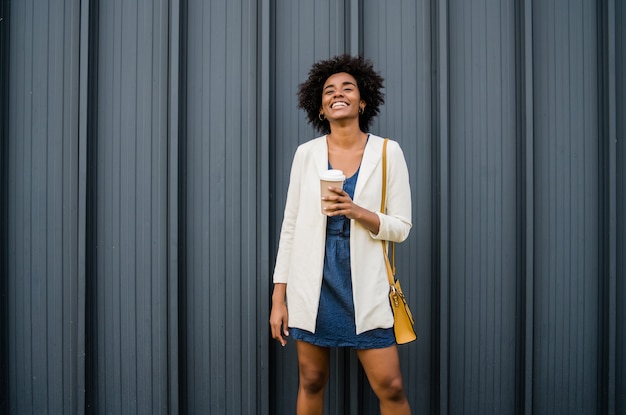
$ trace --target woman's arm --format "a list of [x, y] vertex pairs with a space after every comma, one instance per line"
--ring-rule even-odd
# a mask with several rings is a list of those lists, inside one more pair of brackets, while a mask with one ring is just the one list
[[376, 212], [380, 220], [380, 228], [378, 233], [370, 235], [376, 239], [386, 240], [394, 242], [403, 242], [408, 236], [412, 226], [411, 219], [412, 210], [411, 195], [408, 168], [402, 150], [397, 142], [389, 140], [387, 148], [387, 187], [386, 192], [387, 196], [385, 213]]

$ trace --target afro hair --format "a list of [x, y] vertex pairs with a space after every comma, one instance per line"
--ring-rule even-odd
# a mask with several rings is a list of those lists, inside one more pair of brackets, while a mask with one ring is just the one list
[[298, 107], [305, 111], [309, 122], [315, 129], [324, 134], [330, 133], [330, 125], [327, 119], [319, 120], [319, 110], [322, 105], [323, 86], [327, 79], [334, 74], [344, 72], [353, 76], [356, 80], [361, 98], [366, 104], [364, 111], [359, 118], [359, 126], [362, 131], [368, 132], [371, 122], [379, 112], [379, 108], [384, 102], [384, 95], [382, 91], [384, 79], [374, 70], [371, 62], [361, 57], [354, 57], [345, 53], [314, 64], [309, 72], [307, 80], [299, 85], [298, 96]]

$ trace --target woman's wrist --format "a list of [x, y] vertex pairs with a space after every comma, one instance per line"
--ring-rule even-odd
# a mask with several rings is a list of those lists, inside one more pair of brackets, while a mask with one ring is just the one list
[[275, 283], [273, 292], [272, 296], [272, 300], [273, 304], [285, 303], [286, 293], [286, 284], [284, 283]]
[[355, 218], [356, 222], [357, 221], [368, 230], [374, 234], [378, 234], [380, 226], [380, 219], [376, 213], [368, 210], [364, 208], [359, 208], [358, 213]]

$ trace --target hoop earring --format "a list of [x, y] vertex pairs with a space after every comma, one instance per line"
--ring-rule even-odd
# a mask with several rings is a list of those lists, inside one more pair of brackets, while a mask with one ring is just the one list
[[320, 113], [319, 112], [318, 117], [320, 121], [324, 121], [326, 118], [324, 114], [322, 113]]
[[361, 116], [364, 112], [364, 108], [360, 107], [359, 109], [359, 113]]

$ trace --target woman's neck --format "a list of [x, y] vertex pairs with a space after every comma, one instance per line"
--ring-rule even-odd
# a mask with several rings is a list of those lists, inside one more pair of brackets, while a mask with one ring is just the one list
[[331, 129], [331, 133], [327, 135], [327, 141], [334, 146], [338, 148], [348, 149], [356, 147], [362, 147], [367, 138], [367, 134], [363, 132], [358, 128], [350, 127], [335, 127]]
[[342, 170], [347, 177], [352, 177], [358, 169], [360, 165], [367, 141], [367, 134], [359, 130], [354, 131], [340, 130], [333, 129], [327, 137], [328, 156], [328, 160], [333, 169]]

